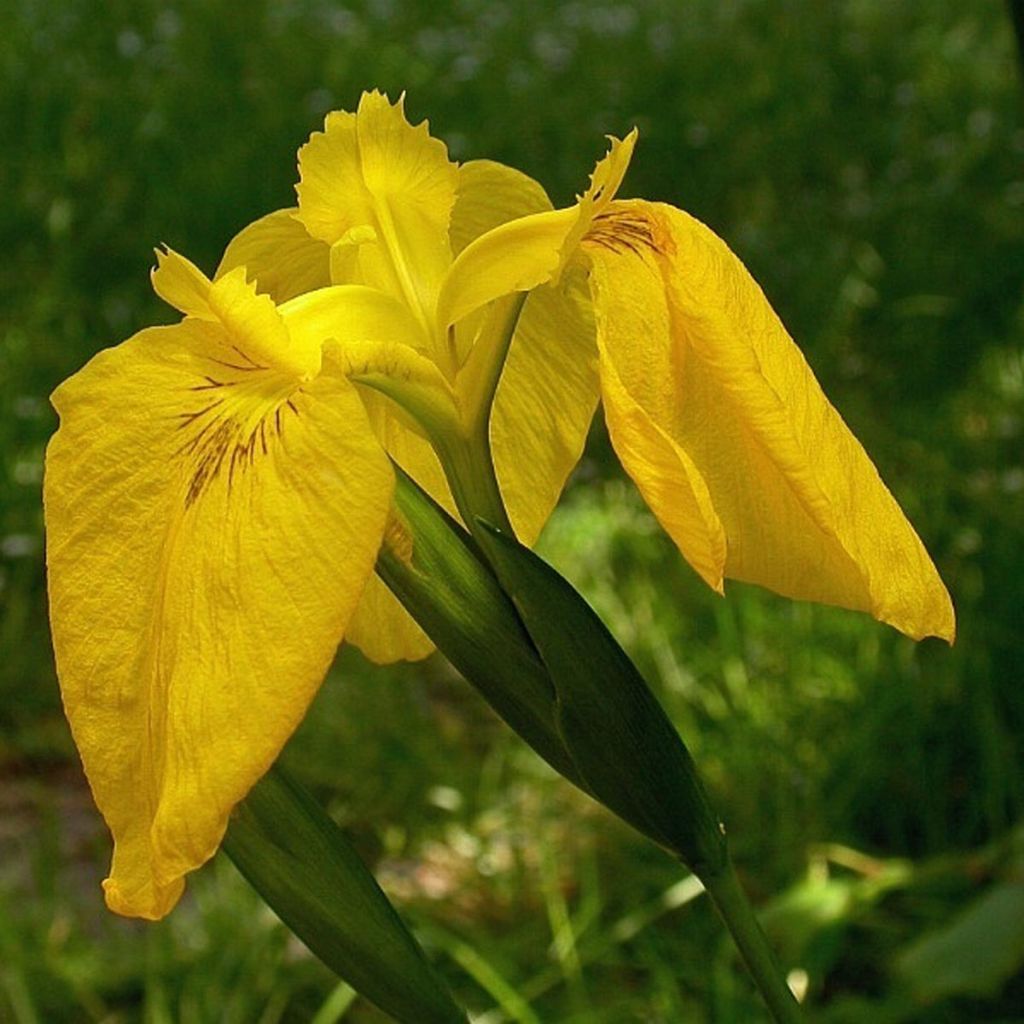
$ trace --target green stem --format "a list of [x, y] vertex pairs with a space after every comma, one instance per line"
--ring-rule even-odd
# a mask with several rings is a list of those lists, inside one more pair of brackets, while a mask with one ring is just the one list
[[736, 944], [756, 985], [777, 1024], [801, 1024], [803, 1017], [800, 1007], [785, 981], [762, 929], [736, 875], [731, 859], [727, 859], [724, 868], [713, 876], [702, 878], [707, 892]]
[[491, 456], [485, 422], [483, 428], [471, 437], [438, 437], [434, 439], [434, 445], [442, 464], [456, 504], [467, 528], [474, 535], [477, 531], [476, 517], [481, 517], [509, 536], [514, 535], [500, 491]]
[[455, 386], [459, 397], [467, 433], [474, 435], [487, 429], [495, 396], [504, 368], [507, 356], [529, 292], [516, 292], [493, 302], [486, 315], [471, 352], [457, 378]]
[[490, 446], [489, 427], [494, 400], [511, 343], [528, 293], [514, 293], [492, 303], [478, 334], [472, 351], [457, 378], [455, 387], [461, 409], [461, 423], [458, 432], [438, 431], [432, 439], [443, 466], [457, 506], [467, 528], [475, 534], [478, 528], [476, 518], [481, 517], [506, 534], [514, 536], [497, 480]]

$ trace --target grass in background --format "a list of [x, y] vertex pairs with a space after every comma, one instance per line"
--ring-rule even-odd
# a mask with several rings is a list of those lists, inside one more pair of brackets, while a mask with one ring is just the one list
[[[1020, 1019], [1022, 820], [1021, 554], [1024, 513], [1023, 95], [1004, 9], [993, 3], [694, 3], [388, 2], [45, 2], [25, 0], [7, 15], [0, 50], [0, 116], [7, 144], [0, 162], [0, 309], [0, 1021], [381, 1021], [286, 936], [225, 862], [199, 874], [184, 907], [155, 927], [118, 921], [102, 911], [98, 885], [108, 853], [60, 713], [45, 616], [39, 488], [44, 444], [55, 425], [46, 395], [99, 348], [172, 315], [147, 289], [150, 247], [165, 241], [211, 270], [229, 236], [254, 217], [292, 201], [295, 149], [330, 107], [352, 107], [363, 88], [407, 89], [411, 117], [428, 116], [457, 159], [492, 156], [534, 173], [560, 202], [581, 188], [606, 132], [641, 127], [641, 141], [624, 192], [672, 201], [714, 226], [750, 266], [921, 532], [953, 591], [961, 625], [958, 646], [914, 645], [859, 615], [786, 602], [741, 585], [717, 600], [682, 563], [616, 468], [600, 431], [541, 548], [596, 605], [655, 686], [705, 770], [729, 826], [738, 863], [808, 1001], [826, 1022], [946, 1022]], [[354, 837], [481, 1023], [761, 1020], [761, 1011], [709, 908], [671, 863], [552, 776], [440, 661], [379, 671], [346, 650], [286, 756]]]

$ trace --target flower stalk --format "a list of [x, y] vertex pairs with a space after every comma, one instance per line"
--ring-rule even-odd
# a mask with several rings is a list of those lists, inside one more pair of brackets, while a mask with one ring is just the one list
[[711, 900], [732, 937], [754, 982], [777, 1024], [799, 1024], [803, 1019], [802, 1011], [786, 982], [762, 928], [741, 886], [730, 858], [719, 871], [701, 879]]

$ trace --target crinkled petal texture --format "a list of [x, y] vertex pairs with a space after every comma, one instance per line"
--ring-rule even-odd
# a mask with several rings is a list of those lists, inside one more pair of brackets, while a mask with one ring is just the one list
[[231, 810], [272, 762], [298, 723], [328, 668], [374, 565], [391, 501], [394, 478], [354, 388], [327, 357], [317, 376], [302, 381], [246, 344], [245, 334], [220, 322], [188, 318], [177, 326], [149, 329], [98, 355], [53, 395], [62, 422], [46, 453], [45, 499], [52, 630], [64, 703], [96, 800], [115, 837], [113, 865], [105, 887], [108, 905], [118, 913], [156, 919], [169, 912], [184, 888], [183, 876], [214, 854]]
[[952, 641], [955, 629], [951, 601], [926, 551], [864, 451], [820, 389], [804, 359], [745, 267], [713, 232], [683, 212], [662, 204], [617, 201], [593, 226], [584, 245], [591, 261], [602, 393], [611, 438], [621, 461], [682, 553], [709, 584], [721, 590], [723, 576], [758, 583], [785, 595], [867, 611], [916, 639], [932, 634]]

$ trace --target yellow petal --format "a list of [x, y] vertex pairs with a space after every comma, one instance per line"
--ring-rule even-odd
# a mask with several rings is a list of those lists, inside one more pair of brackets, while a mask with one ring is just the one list
[[310, 236], [305, 227], [297, 218], [298, 209], [282, 209], [260, 218], [243, 229], [230, 242], [215, 273], [216, 280], [237, 267], [244, 266], [249, 279], [256, 282], [257, 291], [268, 295], [278, 304], [331, 283], [329, 263], [330, 247], [321, 240]]
[[234, 351], [224, 363], [230, 368], [255, 371], [270, 369], [299, 380], [308, 380], [320, 371], [322, 339], [308, 335], [290, 333], [272, 300], [266, 294], [256, 294], [255, 283], [247, 280], [245, 268], [239, 266], [210, 285], [208, 297], [209, 307], [227, 333]]
[[[370, 579], [348, 628], [346, 639], [360, 649], [367, 658], [379, 664], [385, 664], [400, 660], [421, 660], [433, 651], [433, 644], [419, 626], [408, 614], [380, 578], [375, 575]], [[383, 546], [407, 563], [412, 557], [414, 544], [413, 537], [393, 508], [385, 531]]]
[[369, 225], [374, 234], [359, 236], [360, 256], [363, 283], [385, 290], [409, 303], [427, 336], [431, 334], [433, 307], [440, 281], [451, 259], [448, 237], [449, 220], [455, 197], [457, 170], [442, 142], [430, 136], [426, 121], [414, 127], [405, 118], [402, 98], [393, 106], [383, 94], [373, 92], [362, 95], [357, 113], [335, 112], [327, 116], [324, 133], [314, 133], [299, 153], [299, 216], [311, 235], [332, 245], [346, 238], [356, 243], [350, 232]]
[[348, 377], [375, 388], [395, 400], [426, 432], [449, 432], [458, 428], [458, 416], [451, 387], [434, 362], [411, 347], [406, 340], [417, 338], [416, 327], [406, 306], [385, 293], [360, 285], [343, 285], [324, 288], [300, 296], [280, 308], [293, 338], [319, 347], [329, 338], [337, 344], [336, 356]]
[[346, 641], [357, 647], [367, 659], [377, 664], [389, 664], [400, 660], [411, 661], [422, 660], [434, 650], [434, 645], [415, 621], [409, 615], [387, 587], [377, 576], [373, 576], [368, 582], [356, 611], [346, 631]]
[[363, 179], [367, 190], [375, 200], [416, 211], [438, 231], [446, 234], [457, 182], [457, 166], [448, 159], [447, 148], [441, 140], [431, 137], [427, 120], [413, 127], [404, 115], [404, 94], [393, 106], [383, 93], [372, 91], [361, 95], [357, 116], [357, 130]]
[[219, 324], [187, 319], [177, 326], [151, 329], [97, 356], [53, 395], [62, 422], [48, 449], [44, 490], [52, 631], [65, 706], [96, 801], [115, 837], [114, 859], [105, 888], [109, 906], [118, 913], [159, 919], [181, 895], [184, 875], [213, 855], [232, 808], [274, 760], [320, 684], [373, 567], [390, 504], [393, 477], [352, 385], [330, 364], [311, 382], [293, 378], [285, 391], [281, 371], [252, 368], [259, 359]]
[[217, 319], [209, 305], [209, 290], [212, 283], [191, 261], [172, 250], [156, 250], [158, 265], [151, 272], [151, 282], [155, 292], [166, 302], [186, 315], [208, 320]]
[[533, 544], [558, 499], [569, 474], [580, 458], [598, 397], [594, 327], [583, 268], [571, 268], [558, 285], [543, 285], [532, 292], [526, 301], [498, 387], [490, 425], [491, 448], [501, 492], [517, 537], [525, 544]]
[[229, 349], [220, 365], [232, 372], [273, 370], [301, 378], [313, 377], [320, 370], [322, 338], [310, 337], [308, 332], [293, 339], [288, 333], [272, 300], [265, 294], [257, 295], [255, 282], [248, 281], [245, 267], [235, 267], [213, 283], [186, 258], [169, 249], [164, 252], [157, 251], [158, 267], [150, 274], [154, 290], [163, 298], [188, 316], [221, 324], [231, 339]]
[[558, 278], [593, 219], [611, 202], [629, 165], [637, 134], [635, 129], [622, 141], [610, 137], [610, 150], [596, 166], [589, 188], [574, 207], [524, 216], [496, 227], [477, 238], [460, 252], [443, 282], [437, 305], [437, 321], [446, 328], [489, 302], [515, 291], [525, 291]]
[[331, 337], [344, 349], [350, 344], [358, 345], [373, 341], [381, 341], [393, 346], [403, 345], [416, 354], [407, 341], [411, 333], [415, 339], [415, 325], [406, 306], [387, 294], [363, 285], [333, 285], [303, 294], [281, 305], [279, 311], [292, 335], [320, 343]]
[[601, 392], [609, 435], [618, 457], [662, 525], [695, 570], [714, 589], [722, 594], [726, 551], [725, 533], [716, 513], [704, 479], [687, 454], [641, 405], [635, 401], [623, 383], [605, 343], [606, 337], [613, 336], [618, 326], [610, 316], [608, 325], [599, 317]]
[[532, 214], [552, 210], [552, 205], [543, 187], [528, 175], [511, 167], [489, 160], [474, 160], [460, 165], [458, 171], [457, 198], [451, 214], [450, 240], [453, 253], [458, 254], [472, 241], [501, 224]]
[[681, 531], [669, 481], [680, 480], [683, 507], [704, 506], [702, 483], [725, 533], [725, 576], [761, 584], [788, 596], [864, 610], [913, 637], [935, 635], [953, 640], [954, 622], [951, 602], [924, 548], [865, 453], [821, 391], [808, 366], [748, 272], [720, 239], [693, 218], [670, 207], [636, 201], [616, 203], [593, 227], [585, 244], [593, 263], [603, 387], [610, 423], [630, 417], [629, 434], [620, 421], [617, 451], [657, 515], [701, 574], [713, 582], [705, 536], [714, 521], [703, 508], [704, 527], [696, 514], [686, 514], [687, 530]]
[[327, 115], [323, 132], [314, 132], [298, 153], [300, 181], [296, 188], [298, 199], [298, 218], [311, 236], [331, 245], [340, 240], [351, 228], [372, 222], [371, 200], [363, 179], [356, 125], [356, 113], [335, 110]]
[[[450, 239], [453, 252], [457, 254], [475, 239], [503, 223], [540, 212], [550, 211], [552, 206], [543, 188], [533, 179], [518, 170], [493, 161], [475, 160], [459, 166], [457, 199], [451, 216]], [[485, 309], [481, 308], [459, 321], [454, 327], [455, 366], [461, 370], [477, 339], [478, 330], [484, 325]]]
[[[358, 389], [377, 440], [394, 460], [452, 513], [454, 506], [439, 460], [420, 427], [402, 413], [397, 400], [431, 427], [454, 429], [456, 414], [451, 388], [433, 363], [401, 341], [414, 333], [408, 308], [387, 295], [362, 285], [333, 286], [300, 296], [281, 307], [282, 316], [293, 336], [338, 340], [337, 350], [328, 349], [350, 377], [369, 386]], [[421, 659], [434, 648], [420, 628], [380, 581], [373, 577], [368, 584], [346, 638], [376, 663]]]

